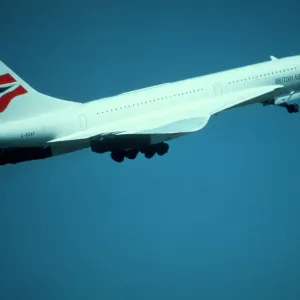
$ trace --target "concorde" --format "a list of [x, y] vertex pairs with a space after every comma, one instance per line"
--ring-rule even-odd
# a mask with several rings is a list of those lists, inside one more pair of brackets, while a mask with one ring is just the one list
[[12, 164], [46, 158], [88, 148], [95, 153], [110, 153], [112, 159], [117, 162], [121, 162], [125, 159], [135, 159], [139, 153], [149, 159], [156, 155], [162, 156], [169, 152], [169, 141], [187, 134], [199, 131], [206, 126], [211, 117], [225, 110], [257, 103], [285, 107], [289, 113], [299, 112], [299, 105], [290, 103], [300, 99], [300, 55], [278, 59], [271, 55], [270, 60], [256, 64], [180, 81], [163, 84], [84, 103], [73, 102], [55, 98], [42, 94], [31, 87], [4, 64], [0, 62], [0, 165]]

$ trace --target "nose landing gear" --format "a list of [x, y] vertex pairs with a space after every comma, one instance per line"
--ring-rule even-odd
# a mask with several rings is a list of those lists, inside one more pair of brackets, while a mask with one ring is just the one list
[[284, 104], [280, 104], [279, 106], [284, 107], [287, 109], [288, 113], [298, 113], [299, 111], [299, 105], [297, 104], [292, 104], [282, 103]]

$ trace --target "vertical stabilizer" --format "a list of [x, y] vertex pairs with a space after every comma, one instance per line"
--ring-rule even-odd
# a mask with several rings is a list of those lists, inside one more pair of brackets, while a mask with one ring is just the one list
[[81, 104], [79, 103], [62, 100], [45, 95], [38, 92], [32, 88], [16, 74], [3, 63], [0, 60], [0, 124], [38, 116], [44, 114], [53, 112], [58, 110], [71, 108], [73, 106]]

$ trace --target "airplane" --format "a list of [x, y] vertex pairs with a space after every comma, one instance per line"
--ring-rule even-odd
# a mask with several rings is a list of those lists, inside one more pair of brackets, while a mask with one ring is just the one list
[[92, 152], [101, 154], [109, 152], [112, 159], [120, 164], [125, 158], [133, 160], [141, 153], [145, 158], [150, 159], [156, 155], [163, 156], [169, 152], [169, 141], [196, 132], [204, 128], [212, 116], [227, 110], [252, 104], [274, 105], [286, 108], [289, 113], [299, 112], [299, 105], [290, 103], [300, 99], [300, 55], [281, 58], [271, 56], [268, 61], [171, 83], [166, 83], [84, 103], [74, 102], [55, 98], [41, 93], [35, 90], [4, 64], [0, 61], [0, 165], [13, 164], [47, 158], [89, 148]]

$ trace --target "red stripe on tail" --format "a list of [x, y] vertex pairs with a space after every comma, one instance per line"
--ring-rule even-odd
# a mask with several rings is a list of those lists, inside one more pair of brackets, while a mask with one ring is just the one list
[[14, 83], [17, 81], [9, 74], [3, 74], [5, 75], [0, 75], [0, 85], [8, 84], [12, 83]]
[[11, 101], [16, 97], [27, 93], [27, 90], [22, 86], [18, 86], [18, 87], [10, 92], [9, 92], [5, 94], [1, 97], [0, 98], [0, 113], [4, 112], [8, 106]]

